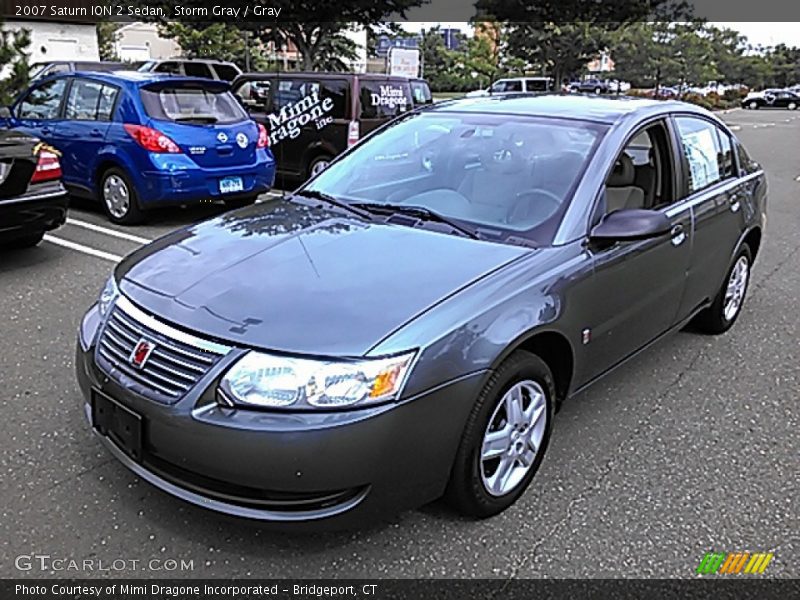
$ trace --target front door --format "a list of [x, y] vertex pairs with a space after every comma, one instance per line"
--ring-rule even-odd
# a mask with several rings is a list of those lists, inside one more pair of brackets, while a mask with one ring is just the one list
[[59, 149], [54, 136], [61, 113], [61, 107], [67, 87], [68, 78], [61, 78], [43, 83], [31, 89], [23, 99], [15, 105], [13, 112], [14, 116], [13, 123], [14, 127], [43, 140]]

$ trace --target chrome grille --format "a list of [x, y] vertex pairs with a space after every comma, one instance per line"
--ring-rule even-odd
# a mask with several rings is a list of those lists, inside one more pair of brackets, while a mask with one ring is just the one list
[[[117, 382], [155, 401], [170, 404], [180, 400], [231, 348], [200, 339], [162, 323], [138, 309], [124, 297], [119, 297], [105, 325], [96, 349], [96, 360], [99, 367]], [[155, 345], [142, 367], [133, 366], [131, 360], [134, 350], [142, 339]]]

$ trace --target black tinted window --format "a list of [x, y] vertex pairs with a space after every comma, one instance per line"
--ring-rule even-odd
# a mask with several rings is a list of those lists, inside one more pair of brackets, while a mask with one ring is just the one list
[[207, 64], [192, 62], [188, 62], [184, 63], [184, 71], [187, 76], [207, 78], [213, 79], [213, 76]]
[[427, 82], [421, 81], [415, 81], [410, 83], [414, 100], [415, 105], [422, 105], [431, 104], [433, 101], [431, 92]]
[[18, 113], [18, 117], [24, 119], [56, 119], [59, 115], [59, 108], [66, 85], [66, 79], [59, 79], [47, 83], [32, 90], [20, 105]]
[[761, 168], [755, 161], [753, 161], [743, 146], [737, 140], [736, 145], [736, 151], [740, 170], [740, 174], [744, 175], [756, 172]]
[[232, 81], [239, 75], [239, 71], [234, 67], [229, 65], [221, 64], [214, 64], [214, 69], [220, 79], [227, 81]]
[[347, 94], [348, 85], [346, 80], [328, 80], [322, 81], [310, 79], [281, 79], [274, 81], [275, 89], [273, 100], [273, 111], [276, 115], [282, 112], [281, 120], [288, 118], [298, 117], [305, 112], [312, 113], [312, 119], [320, 116], [338, 118], [346, 118]]
[[158, 65], [153, 69], [156, 73], [157, 72], [176, 74], [181, 74], [182, 72], [180, 64], [177, 62], [171, 61], [169, 62], [165, 62]]
[[176, 86], [156, 90], [144, 89], [140, 92], [147, 114], [156, 119], [190, 123], [232, 123], [247, 119], [247, 115], [230, 91], [220, 91], [197, 87]]
[[239, 98], [249, 111], [259, 113], [265, 113], [269, 111], [270, 90], [273, 82], [266, 80], [254, 80], [252, 81], [245, 81], [237, 85], [234, 91], [235, 95]]
[[413, 104], [410, 87], [407, 83], [375, 80], [376, 81], [362, 81], [360, 85], [361, 114], [362, 118], [391, 118], [411, 109]]

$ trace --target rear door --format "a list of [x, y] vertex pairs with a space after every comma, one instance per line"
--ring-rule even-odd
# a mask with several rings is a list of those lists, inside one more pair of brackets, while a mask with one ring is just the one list
[[745, 227], [742, 205], [746, 191], [739, 183], [733, 154], [734, 149], [731, 137], [714, 122], [695, 115], [679, 115], [674, 118], [679, 154], [682, 158], [682, 205], [690, 206], [694, 214], [694, 240], [692, 257], [686, 283], [686, 290], [681, 309], [682, 316], [686, 316], [705, 301], [712, 299], [722, 284], [736, 245]]
[[92, 180], [96, 158], [104, 144], [120, 91], [117, 87], [87, 78], [74, 78], [71, 83], [66, 99], [63, 119], [58, 123], [55, 133], [54, 144], [63, 154], [62, 165], [64, 185], [72, 192], [81, 195], [87, 195], [93, 188]]
[[254, 164], [256, 160], [257, 127], [230, 91], [226, 83], [210, 80], [162, 80], [143, 86], [139, 93], [150, 121], [148, 125], [157, 129], [174, 141], [198, 166], [211, 169]]

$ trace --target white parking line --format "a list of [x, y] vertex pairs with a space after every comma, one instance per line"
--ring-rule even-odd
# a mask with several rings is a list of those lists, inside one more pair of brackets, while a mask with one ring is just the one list
[[124, 257], [99, 250], [56, 237], [49, 234], [45, 234], [43, 239], [51, 243], [89, 255], [93, 256], [116, 263]]
[[87, 222], [71, 218], [67, 218], [66, 223], [101, 233], [114, 237], [142, 244], [146, 244], [152, 241], [151, 239], [141, 237], [111, 229]]

